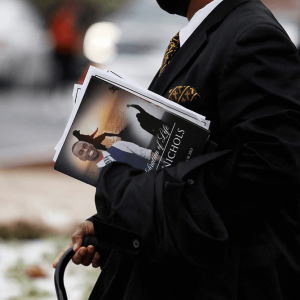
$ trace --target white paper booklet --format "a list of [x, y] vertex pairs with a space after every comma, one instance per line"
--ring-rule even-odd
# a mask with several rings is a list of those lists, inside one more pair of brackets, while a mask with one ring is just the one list
[[63, 135], [55, 147], [56, 152], [53, 160], [56, 161], [76, 115], [79, 107], [92, 76], [98, 78], [123, 90], [128, 92], [168, 111], [204, 128], [208, 130], [209, 129], [210, 121], [203, 116], [185, 108], [182, 106], [148, 90], [124, 74], [117, 73], [109, 70], [103, 70], [90, 66], [84, 81], [82, 85], [76, 84], [74, 85], [73, 94], [74, 107], [64, 131]]

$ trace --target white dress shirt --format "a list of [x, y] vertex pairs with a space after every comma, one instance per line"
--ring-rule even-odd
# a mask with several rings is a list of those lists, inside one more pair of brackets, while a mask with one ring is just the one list
[[[151, 159], [152, 150], [141, 147], [133, 143], [124, 141], [117, 141], [119, 142], [115, 142], [112, 146], [117, 148], [122, 151], [130, 153], [133, 153], [142, 157], [149, 160]], [[112, 162], [116, 160], [106, 151], [102, 151], [103, 157], [103, 159], [96, 165], [100, 168], [103, 167]]]
[[204, 7], [196, 12], [187, 25], [181, 30], [179, 34], [180, 46], [181, 47], [195, 30], [204, 20], [212, 11], [215, 7], [219, 5], [223, 0], [214, 0], [208, 4]]

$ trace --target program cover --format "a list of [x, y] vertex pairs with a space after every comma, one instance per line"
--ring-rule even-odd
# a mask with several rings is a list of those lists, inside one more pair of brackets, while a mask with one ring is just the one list
[[172, 166], [181, 161], [185, 161], [201, 153], [209, 136], [209, 131], [203, 127], [194, 123], [164, 109], [96, 76], [91, 76], [77, 111], [56, 161], [54, 168], [59, 171], [82, 181], [95, 186], [100, 173], [107, 164], [115, 161], [126, 162], [134, 167], [142, 169], [147, 172]]

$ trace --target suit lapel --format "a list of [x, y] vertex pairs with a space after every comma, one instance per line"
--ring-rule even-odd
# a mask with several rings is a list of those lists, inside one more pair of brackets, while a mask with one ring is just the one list
[[172, 82], [184, 68], [188, 63], [191, 60], [202, 50], [205, 45], [207, 40], [207, 36], [211, 28], [219, 23], [234, 9], [241, 4], [245, 2], [252, 1], [250, 0], [223, 0], [209, 15], [198, 27], [193, 33], [190, 37], [181, 48], [180, 48], [164, 71], [160, 76], [156, 75], [153, 80], [149, 87], [150, 90], [160, 95], [164, 95]]
[[179, 49], [169, 64], [165, 69], [161, 75], [162, 76], [156, 76], [156, 80], [152, 86], [151, 90], [161, 95], [165, 94], [165, 90], [170, 86], [170, 84], [178, 74], [188, 63], [194, 56], [203, 45], [206, 41], [206, 32], [201, 25], [196, 29], [200, 29], [198, 33], [197, 41], [193, 43], [190, 39], [184, 44], [182, 48]]

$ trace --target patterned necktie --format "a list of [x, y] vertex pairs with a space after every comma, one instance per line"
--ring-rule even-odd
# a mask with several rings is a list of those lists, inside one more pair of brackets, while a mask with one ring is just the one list
[[170, 62], [172, 57], [174, 56], [176, 52], [179, 48], [180, 47], [179, 36], [179, 31], [172, 39], [169, 44], [166, 50], [163, 61], [161, 67], [159, 75], [160, 76], [166, 67]]

